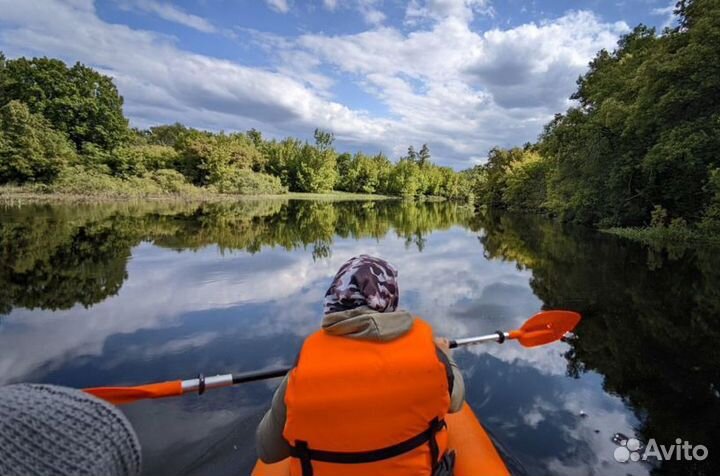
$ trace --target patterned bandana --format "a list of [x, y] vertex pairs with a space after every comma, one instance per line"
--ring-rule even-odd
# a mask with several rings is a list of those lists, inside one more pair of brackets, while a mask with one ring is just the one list
[[396, 268], [384, 260], [367, 255], [361, 255], [352, 258], [343, 264], [335, 276], [324, 298], [324, 313], [328, 314], [352, 309], [362, 306], [366, 306], [378, 312], [393, 312], [397, 307], [399, 299], [399, 291], [397, 283], [397, 272]]

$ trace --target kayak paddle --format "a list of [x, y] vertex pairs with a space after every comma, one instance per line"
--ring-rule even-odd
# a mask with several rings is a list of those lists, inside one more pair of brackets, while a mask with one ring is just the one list
[[581, 318], [580, 314], [571, 311], [553, 310], [539, 312], [525, 322], [521, 328], [507, 332], [497, 331], [495, 333], [482, 336], [457, 339], [449, 341], [450, 348], [455, 348], [461, 346], [495, 341], [502, 344], [506, 339], [516, 339], [525, 347], [531, 348], [551, 343], [560, 339], [575, 328]]
[[[129, 387], [97, 387], [84, 389], [84, 391], [116, 405], [132, 403], [138, 400], [162, 398], [181, 395], [192, 392], [203, 394], [205, 390], [230, 386], [243, 383], [280, 377], [288, 373], [293, 367], [286, 367], [276, 369], [256, 371], [233, 375], [227, 374], [205, 377], [201, 374], [197, 378], [186, 380], [179, 380]], [[582, 317], [573, 311], [541, 311], [525, 322], [521, 328], [507, 332], [498, 331], [488, 335], [450, 340], [449, 348], [456, 348], [461, 346], [489, 342], [503, 343], [507, 339], [517, 340], [525, 347], [535, 347], [553, 342], [560, 339], [567, 333], [573, 330]]]

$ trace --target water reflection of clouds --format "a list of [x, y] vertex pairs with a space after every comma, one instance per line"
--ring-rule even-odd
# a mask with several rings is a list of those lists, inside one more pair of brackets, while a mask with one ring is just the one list
[[[457, 337], [516, 327], [542, 307], [529, 286], [531, 273], [506, 262], [485, 260], [477, 235], [459, 227], [427, 235], [423, 253], [390, 233], [383, 239], [337, 239], [328, 258], [315, 261], [310, 250], [287, 251], [280, 248], [264, 248], [260, 253], [220, 252], [215, 246], [179, 253], [144, 243], [133, 249], [126, 283], [117, 295], [87, 310], [81, 307], [55, 312], [13, 310], [0, 334], [0, 348], [13, 348], [0, 356], [0, 382], [30, 378], [39, 380], [65, 366], [101, 377], [132, 372], [133, 378], [186, 377], [191, 367], [209, 372], [271, 367], [293, 361], [302, 337], [318, 327], [323, 294], [333, 274], [348, 257], [363, 253], [379, 255], [391, 260], [400, 270], [401, 305], [431, 321], [439, 334]], [[521, 455], [523, 461], [533, 461], [548, 474], [605, 474], [630, 468], [611, 461], [614, 447], [609, 437], [617, 431], [629, 434], [635, 421], [619, 400], [603, 393], [600, 382], [584, 377], [577, 381], [565, 377], [565, 343], [527, 351], [512, 341], [504, 345], [487, 345], [464, 349], [456, 354], [467, 380], [469, 400], [501, 444], [518, 455], [531, 446], [537, 453]], [[151, 467], [168, 454], [186, 454], [178, 463], [184, 470], [208, 456], [191, 451], [194, 444], [213, 435], [230, 435], [218, 441], [215, 453], [237, 468], [249, 468], [253, 458], [250, 446], [255, 424], [276, 383], [270, 383], [217, 392], [210, 396], [138, 405], [127, 410], [149, 453]], [[580, 408], [590, 417], [578, 418]]]
[[620, 398], [608, 395], [602, 391], [602, 380], [597, 374], [587, 374], [577, 380], [558, 375], [545, 375], [532, 366], [520, 366], [502, 361], [489, 354], [474, 356], [464, 353], [457, 356], [466, 377], [468, 399], [485, 426], [498, 442], [515, 474], [604, 476], [612, 474], [646, 475], [650, 472], [646, 466], [634, 463], [623, 465], [614, 461], [613, 452], [616, 447], [610, 438], [617, 432], [633, 435], [632, 429], [638, 423], [633, 414], [628, 411]]
[[[135, 332], [140, 329], [173, 327], [179, 316], [196, 311], [236, 307], [240, 317], [245, 305], [257, 303], [267, 306], [268, 313], [262, 319], [244, 323], [256, 334], [272, 335], [290, 332], [303, 337], [319, 324], [320, 303], [329, 279], [347, 258], [362, 253], [378, 254], [394, 262], [400, 270], [401, 304], [432, 322], [438, 333], [454, 336], [491, 332], [498, 328], [516, 326], [539, 308], [540, 304], [528, 287], [529, 274], [508, 263], [486, 260], [474, 234], [458, 228], [429, 235], [423, 254], [406, 245], [404, 239], [387, 237], [383, 240], [337, 240], [331, 258], [315, 261], [307, 251], [288, 252], [280, 249], [265, 249], [254, 256], [241, 252], [221, 253], [213, 246], [191, 253], [182, 253], [158, 248], [146, 243], [135, 248], [128, 269], [129, 278], [118, 295], [87, 310], [77, 306], [71, 310], [51, 312], [16, 310], [6, 318], [10, 325], [0, 335], [0, 344], [12, 342], [16, 352], [0, 357], [0, 374], [5, 381], [12, 380], [52, 363], [56, 365], [80, 355], [101, 355], [105, 341], [110, 335]], [[528, 353], [509, 345], [502, 348], [475, 348], [472, 352], [491, 352], [504, 359], [530, 362], [557, 371], [565, 371], [557, 351], [536, 350]], [[194, 344], [190, 336], [149, 351], [154, 354], [177, 351], [178, 346], [186, 348]], [[208, 343], [195, 341], [196, 347]]]

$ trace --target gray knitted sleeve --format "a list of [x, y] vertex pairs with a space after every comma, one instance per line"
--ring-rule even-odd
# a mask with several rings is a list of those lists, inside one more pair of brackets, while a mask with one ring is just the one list
[[106, 402], [78, 390], [51, 385], [31, 384], [18, 384], [0, 387], [0, 476], [48, 476], [53, 475], [68, 476], [72, 475], [137, 476], [141, 470], [141, 451], [138, 439], [126, 417], [118, 409]]

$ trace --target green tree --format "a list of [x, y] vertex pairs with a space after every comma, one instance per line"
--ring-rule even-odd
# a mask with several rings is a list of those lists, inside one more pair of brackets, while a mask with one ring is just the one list
[[376, 193], [379, 189], [379, 171], [376, 167], [372, 158], [361, 153], [357, 153], [351, 160], [347, 169], [344, 179], [348, 185], [343, 189], [351, 192], [370, 193]]
[[84, 142], [94, 143], [107, 151], [125, 142], [129, 136], [128, 123], [122, 112], [123, 99], [119, 94], [111, 78], [79, 63], [69, 68], [61, 60], [45, 58], [6, 60], [0, 76], [0, 108], [14, 100], [24, 102], [32, 113], [44, 116], [55, 129], [66, 134], [79, 150]]
[[152, 126], [147, 132], [146, 136], [148, 144], [172, 147], [178, 147], [182, 139], [190, 133], [191, 129], [178, 122], [168, 125]]
[[407, 154], [406, 158], [411, 161], [416, 162], [417, 162], [417, 153], [414, 148], [411, 144], [408, 148]]
[[315, 129], [314, 134], [315, 144], [318, 149], [323, 152], [331, 150], [334, 139], [334, 135], [330, 132], [319, 129]]
[[292, 191], [317, 193], [332, 191], [337, 181], [336, 154], [332, 147], [334, 137], [331, 133], [315, 129], [315, 145], [306, 144], [301, 148], [300, 153], [294, 156], [292, 161], [289, 165], [290, 179], [290, 186]]
[[504, 189], [502, 193], [502, 201], [509, 210], [541, 210], [545, 208], [546, 194], [546, 186], [547, 162], [535, 151], [524, 151], [522, 160], [512, 163], [508, 172]]
[[715, 169], [710, 172], [710, 178], [706, 187], [706, 191], [711, 197], [707, 206], [703, 213], [700, 225], [701, 229], [710, 235], [720, 236], [720, 169]]
[[578, 81], [578, 88], [572, 97], [580, 104], [557, 116], [546, 126], [537, 145], [530, 147], [542, 157], [525, 165], [518, 148], [503, 152], [496, 149], [490, 152], [489, 162], [473, 173], [476, 195], [480, 204], [493, 207], [530, 208], [549, 212], [565, 220], [601, 226], [648, 225], [653, 207], [659, 206], [666, 210], [670, 222], [696, 224], [701, 221], [713, 200], [712, 171], [720, 167], [720, 65], [720, 4], [715, 0], [688, 0], [678, 3], [679, 25], [658, 36], [653, 29], [641, 25], [619, 40], [616, 50], [599, 52], [584, 75]]
[[424, 167], [431, 163], [431, 156], [429, 148], [427, 144], [423, 144], [417, 156], [417, 162], [420, 167]]
[[393, 168], [392, 162], [382, 153], [379, 153], [372, 157], [372, 166], [377, 172], [377, 183], [378, 183], [376, 192], [383, 194], [391, 194], [391, 176]]
[[124, 177], [137, 176], [141, 176], [148, 172], [155, 171], [162, 169], [181, 169], [180, 155], [174, 148], [163, 145], [145, 145], [141, 146], [127, 146], [116, 149], [108, 158], [107, 164], [113, 175]]
[[62, 169], [75, 160], [75, 153], [65, 135], [52, 129], [49, 123], [41, 116], [30, 112], [25, 104], [17, 101], [11, 101], [0, 108], [0, 183], [50, 182], [59, 174]]
[[420, 177], [419, 168], [416, 162], [408, 158], [404, 158], [399, 160], [390, 173], [389, 182], [389, 192], [392, 194], [410, 197], [415, 196], [420, 188]]
[[264, 142], [263, 151], [265, 158], [265, 164], [264, 171], [269, 174], [280, 178], [282, 185], [295, 191], [294, 176], [291, 169], [297, 162], [302, 151], [302, 142], [293, 138], [287, 138], [279, 142], [274, 140], [269, 142]]
[[478, 167], [477, 174], [481, 177], [476, 181], [474, 193], [479, 199], [482, 204], [494, 208], [507, 208], [503, 195], [507, 186], [507, 181], [508, 175], [514, 164], [523, 161], [524, 150], [520, 148], [507, 149], [493, 148], [490, 152], [486, 163]]
[[309, 144], [305, 144], [290, 166], [292, 190], [300, 192], [319, 193], [328, 192], [332, 190], [337, 180], [335, 153], [332, 149], [327, 149], [322, 146], [314, 146]]
[[185, 137], [179, 147], [183, 162], [185, 175], [196, 185], [208, 185], [221, 181], [225, 176], [235, 174], [234, 170], [240, 169], [261, 170], [265, 159], [248, 137], [241, 133], [227, 134], [222, 133], [218, 134], [202, 133], [196, 132]]
[[336, 161], [337, 175], [338, 177], [336, 187], [338, 190], [347, 191], [353, 191], [354, 186], [350, 175], [353, 164], [353, 156], [349, 153], [342, 153], [337, 156]]
[[258, 150], [262, 149], [264, 142], [261, 132], [253, 128], [246, 132], [247, 137], [250, 139]]

